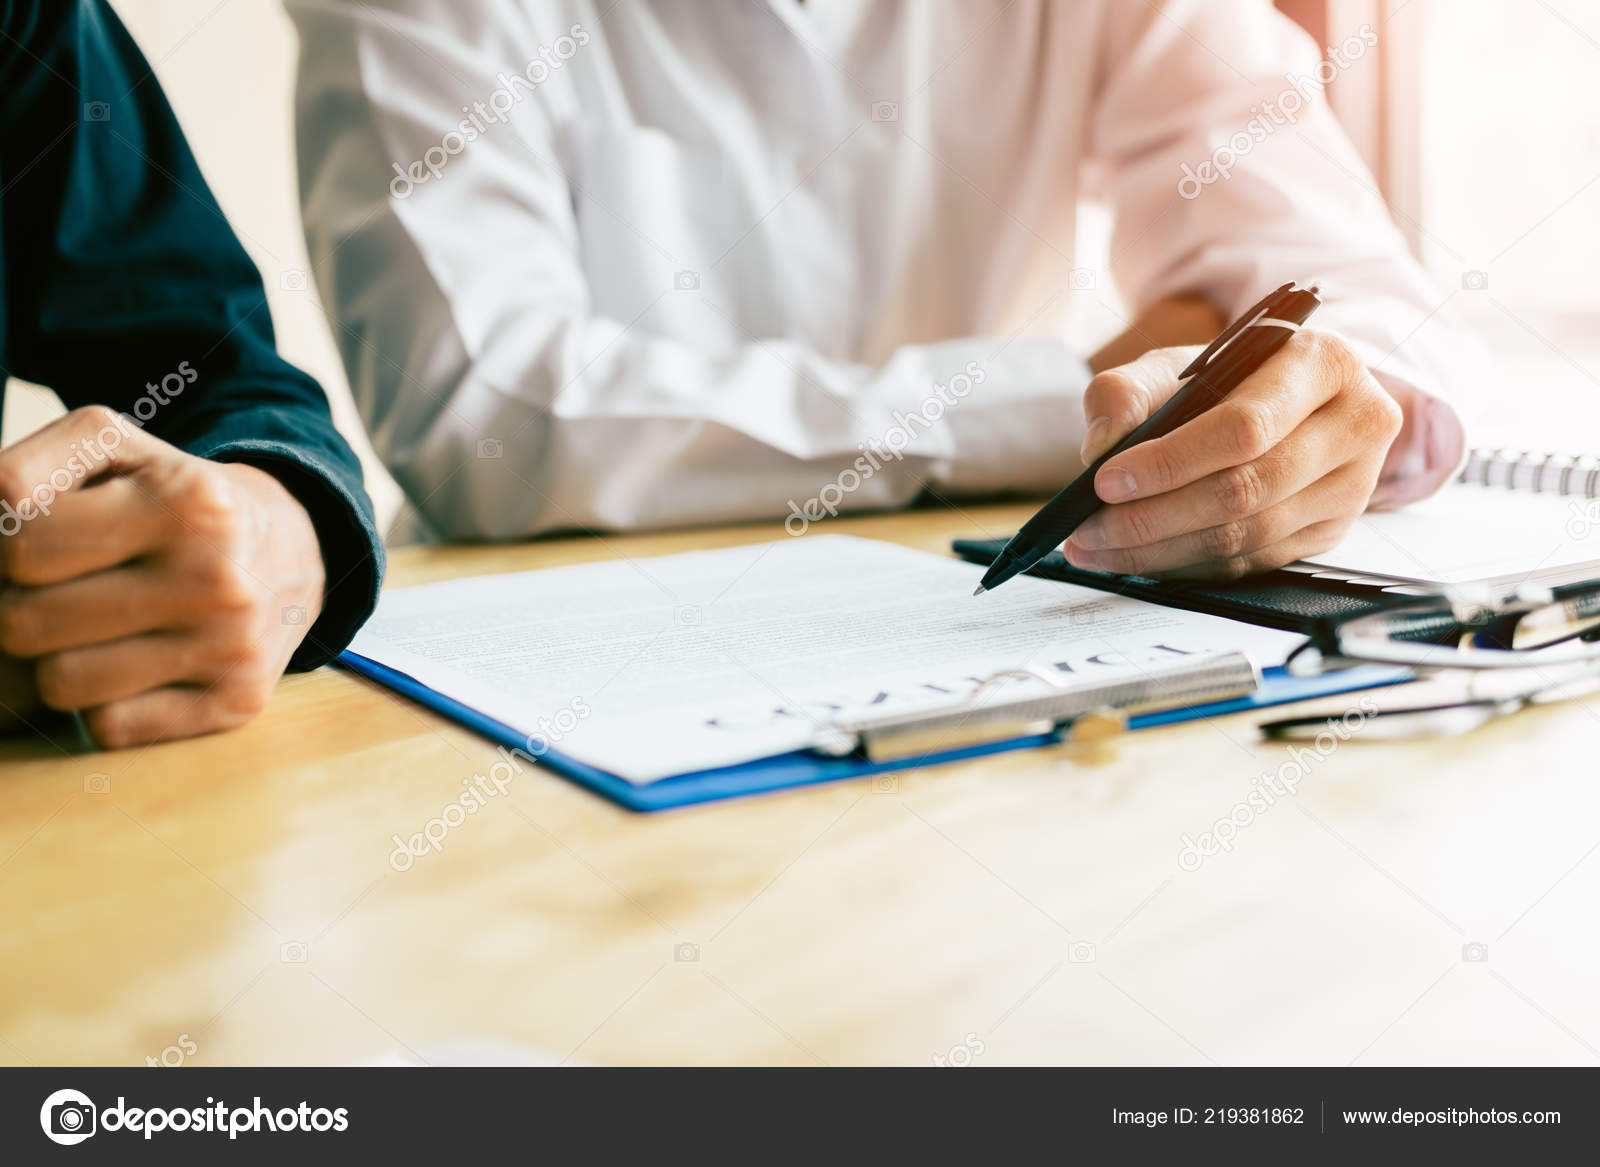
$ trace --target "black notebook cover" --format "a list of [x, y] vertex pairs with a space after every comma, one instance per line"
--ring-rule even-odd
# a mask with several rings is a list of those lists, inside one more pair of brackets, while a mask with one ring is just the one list
[[[1128, 596], [1167, 606], [1208, 613], [1258, 625], [1312, 635], [1343, 619], [1415, 603], [1415, 598], [1386, 593], [1373, 586], [1348, 584], [1335, 580], [1317, 580], [1302, 573], [1275, 571], [1228, 583], [1154, 580], [1140, 577], [1089, 572], [1071, 567], [1057, 550], [1030, 569], [1029, 574]], [[951, 544], [956, 554], [970, 562], [988, 565], [1008, 541], [1002, 538], [979, 540], [959, 539]]]

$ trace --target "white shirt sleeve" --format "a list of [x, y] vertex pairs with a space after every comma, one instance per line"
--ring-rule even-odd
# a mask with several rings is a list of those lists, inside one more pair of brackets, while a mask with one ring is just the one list
[[[1343, 68], [1333, 59], [1320, 75], [1317, 49], [1303, 32], [1265, 2], [1219, 4], [1202, 0], [1173, 0], [1160, 4], [1110, 4], [1090, 139], [1104, 193], [1114, 214], [1113, 267], [1118, 286], [1136, 309], [1177, 292], [1201, 292], [1232, 317], [1288, 279], [1321, 284], [1324, 301], [1311, 326], [1343, 334], [1382, 383], [1408, 385], [1422, 395], [1385, 466], [1379, 501], [1395, 502], [1427, 494], [1450, 476], [1464, 455], [1461, 417], [1472, 413], [1482, 366], [1472, 342], [1440, 312], [1450, 296], [1432, 285], [1410, 255], [1367, 169], [1328, 109], [1319, 81]], [[1339, 31], [1370, 49], [1379, 33], [1366, 26]], [[1360, 63], [1353, 43], [1343, 60]]]
[[506, 62], [525, 59], [536, 40], [515, 25], [517, 5], [405, 4], [382, 6], [290, 0], [302, 49], [297, 99], [302, 204], [309, 249], [356, 399], [378, 451], [422, 514], [447, 536], [502, 538], [573, 527], [634, 528], [802, 514], [807, 521], [839, 509], [904, 505], [929, 484], [959, 492], [1058, 488], [1077, 468], [1085, 365], [1055, 339], [970, 338], [900, 349], [880, 367], [829, 359], [781, 337], [710, 352], [594, 311], [584, 277], [571, 188], [542, 102], [530, 99], [446, 159], [435, 176], [410, 184], [407, 169], [463, 119], [463, 95], [487, 95], [502, 87]]

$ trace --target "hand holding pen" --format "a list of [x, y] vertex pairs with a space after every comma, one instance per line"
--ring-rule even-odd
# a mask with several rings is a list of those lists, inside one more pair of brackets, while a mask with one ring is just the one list
[[1088, 430], [1082, 453], [1091, 470], [1060, 493], [1023, 528], [984, 580], [992, 588], [1063, 543], [1070, 563], [1089, 570], [1180, 578], [1233, 578], [1274, 568], [1332, 547], [1367, 506], [1403, 417], [1400, 405], [1339, 336], [1299, 327], [1318, 304], [1315, 293], [1287, 283], [1242, 316], [1197, 357], [1195, 349], [1159, 349], [1095, 377], [1084, 396]]

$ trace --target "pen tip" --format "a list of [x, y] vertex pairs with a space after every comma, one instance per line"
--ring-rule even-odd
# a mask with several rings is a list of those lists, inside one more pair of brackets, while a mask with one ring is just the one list
[[983, 595], [987, 590], [984, 585], [980, 584], [973, 593], [973, 596]]

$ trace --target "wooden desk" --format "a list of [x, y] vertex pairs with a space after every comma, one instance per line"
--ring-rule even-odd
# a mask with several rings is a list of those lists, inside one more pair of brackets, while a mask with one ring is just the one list
[[[410, 835], [497, 757], [485, 742], [359, 678], [327, 670], [285, 681], [267, 714], [240, 732], [149, 749], [73, 756], [34, 738], [0, 743], [0, 1062], [16, 1063], [259, 1063], [352, 1063], [385, 1056], [441, 1060], [475, 1040], [587, 1063], [963, 1063], [1072, 1063], [1590, 1063], [1600, 1060], [1600, 952], [1593, 920], [1600, 895], [1600, 701], [1539, 710], [1446, 744], [1345, 743], [1196, 871], [1180, 867], [1181, 835], [1206, 832], [1288, 757], [1284, 748], [1257, 743], [1249, 716], [1139, 733], [1099, 760], [1063, 748], [650, 816], [636, 816], [536, 769], [403, 874], [389, 865], [393, 834]], [[782, 537], [776, 525], [503, 548], [412, 550], [394, 556], [393, 584]], [[822, 526], [943, 551], [951, 536], [1011, 530], [1026, 507], [839, 520]], [[1482, 942], [1488, 960], [1463, 960], [1464, 945]]]

